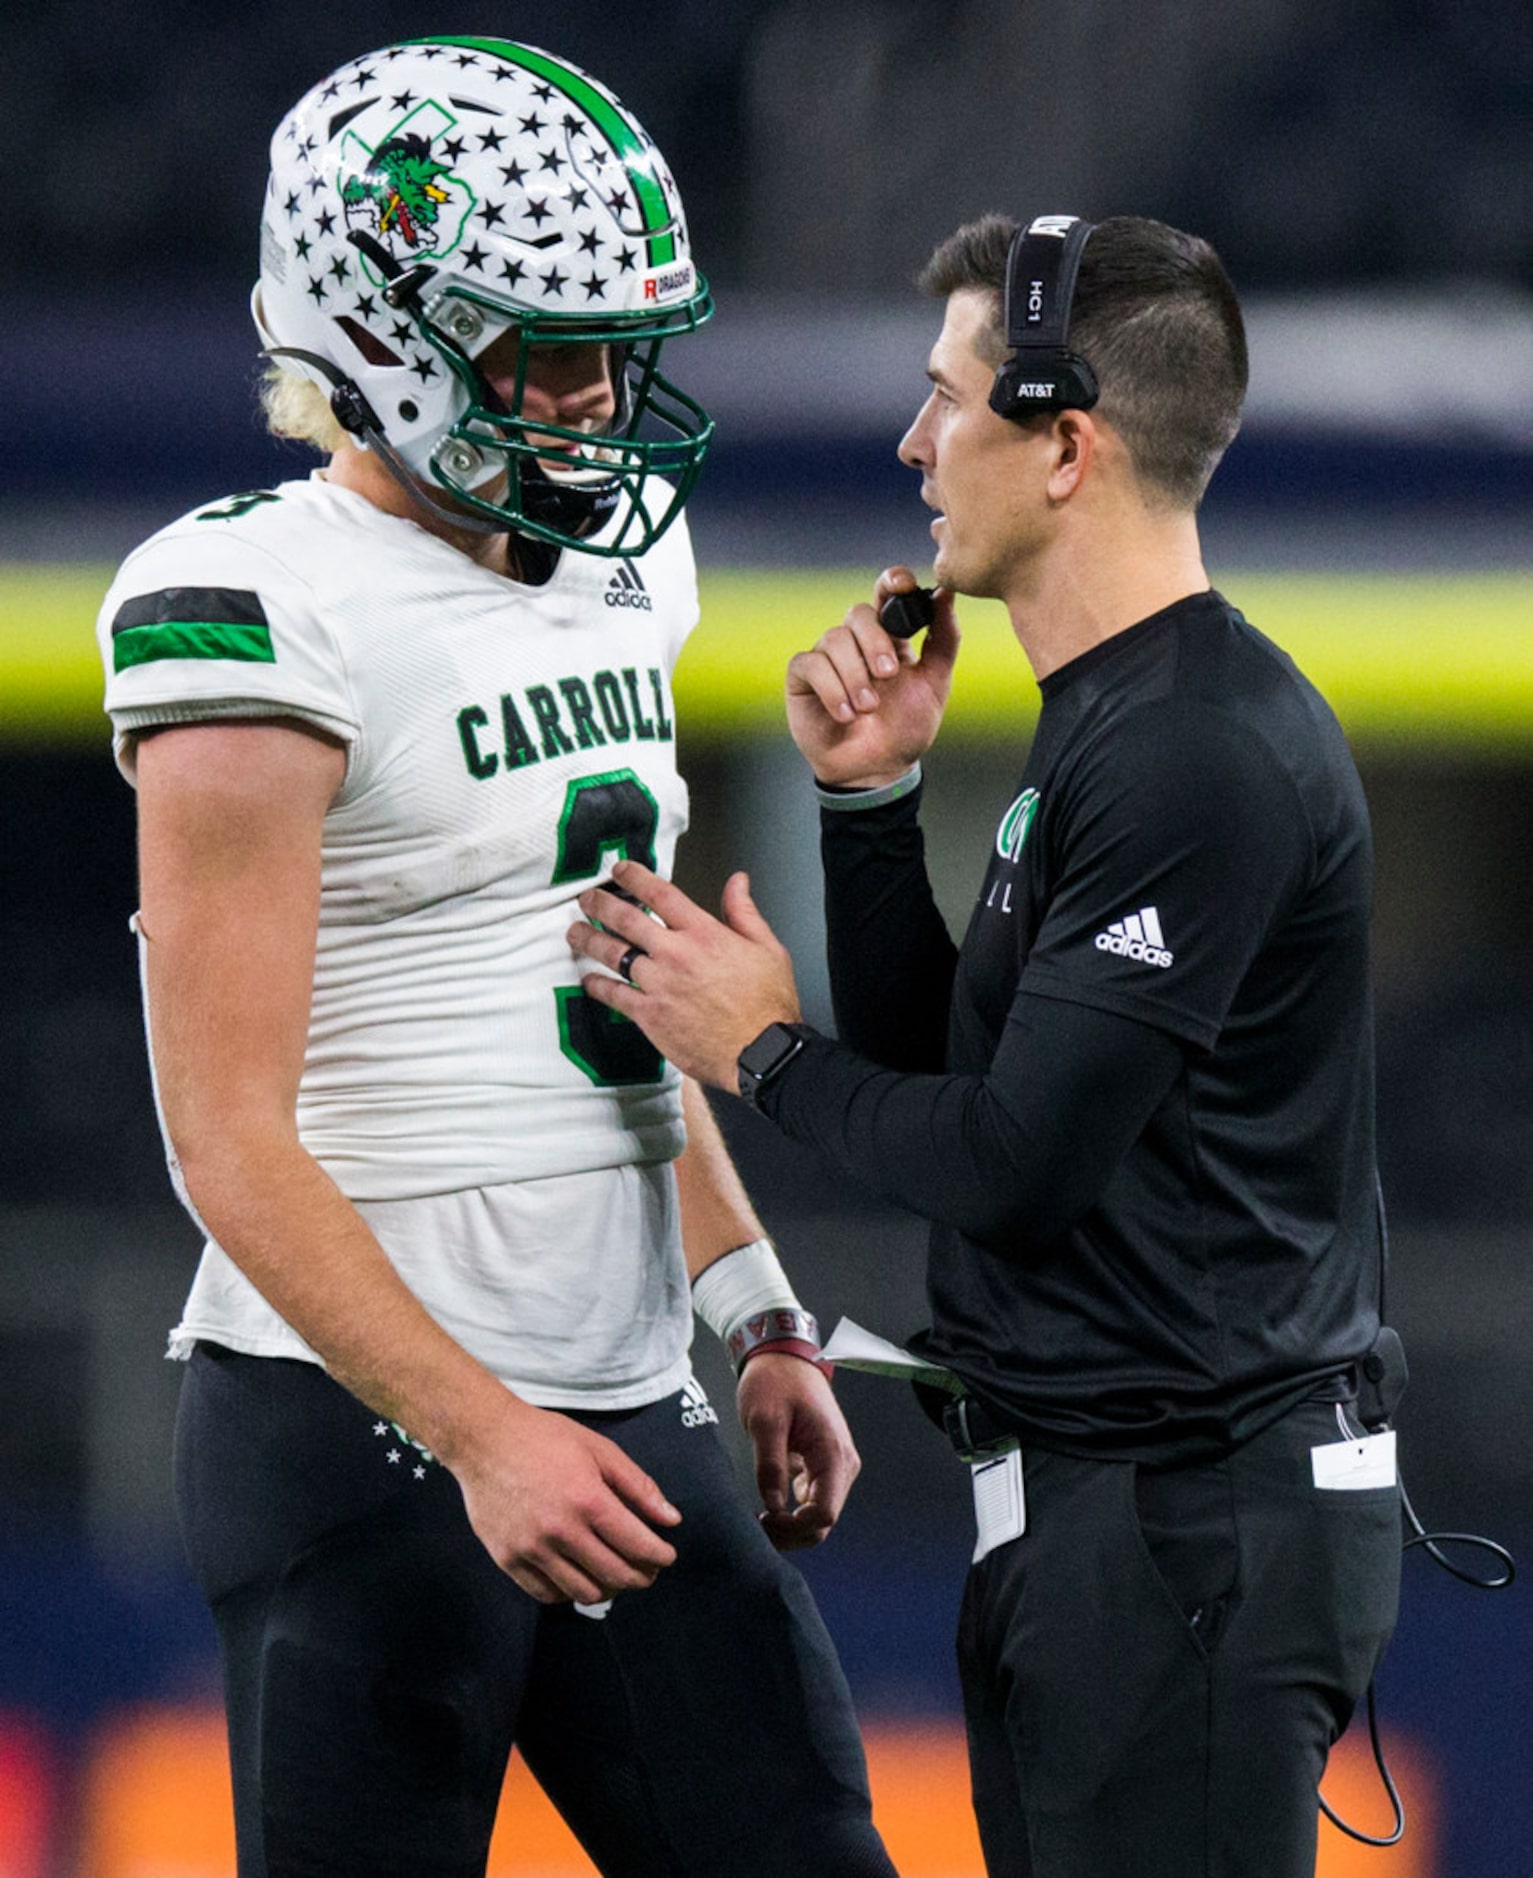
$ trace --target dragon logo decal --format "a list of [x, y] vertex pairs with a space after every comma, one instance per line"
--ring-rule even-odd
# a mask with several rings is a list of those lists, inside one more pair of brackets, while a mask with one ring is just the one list
[[457, 122], [440, 106], [428, 101], [409, 113], [371, 150], [350, 132], [344, 140], [347, 162], [340, 179], [341, 200], [348, 224], [365, 228], [399, 261], [444, 255], [458, 245], [477, 198], [433, 147]]
[[348, 178], [343, 186], [343, 199], [349, 216], [356, 207], [369, 205], [377, 211], [373, 232], [384, 241], [396, 234], [413, 250], [418, 249], [437, 221], [441, 205], [449, 201], [449, 193], [436, 179], [450, 174], [448, 166], [432, 156], [427, 140], [415, 133], [390, 137], [374, 151], [371, 168], [361, 175]]

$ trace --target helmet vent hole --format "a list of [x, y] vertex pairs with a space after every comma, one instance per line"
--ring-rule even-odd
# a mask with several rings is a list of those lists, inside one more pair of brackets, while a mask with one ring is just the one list
[[369, 365], [382, 367], [402, 365], [403, 361], [398, 354], [361, 324], [349, 316], [344, 315], [336, 317], [336, 323], [346, 334]]
[[406, 399], [399, 404], [399, 413], [401, 420], [408, 424], [416, 421], [419, 415], [419, 410], [414, 401]]

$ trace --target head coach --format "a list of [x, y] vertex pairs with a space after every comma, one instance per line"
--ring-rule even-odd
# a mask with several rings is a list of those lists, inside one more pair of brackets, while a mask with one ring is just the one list
[[[616, 877], [664, 922], [597, 890], [573, 946], [629, 981], [592, 974], [591, 994], [633, 1020], [684, 1071], [733, 1091], [864, 1186], [930, 1219], [928, 1354], [955, 1372], [964, 1393], [946, 1419], [975, 1476], [980, 1533], [958, 1637], [976, 1807], [991, 1878], [1297, 1878], [1314, 1870], [1319, 1777], [1394, 1627], [1402, 1533], [1392, 1444], [1357, 1402], [1360, 1371], [1377, 1338], [1380, 1259], [1369, 967], [1372, 846], [1364, 793], [1335, 716], [1293, 663], [1209, 584], [1196, 529], [1198, 502], [1237, 429], [1248, 370], [1242, 316], [1227, 275], [1207, 243], [1149, 220], [1041, 217], [1026, 227], [988, 216], [941, 245], [922, 278], [947, 309], [929, 364], [930, 393], [899, 448], [932, 510], [937, 590], [921, 651], [884, 624], [914, 577], [897, 567], [788, 670], [789, 725], [818, 783], [837, 1040], [801, 1023], [790, 962], [735, 875], [717, 920], [645, 868], [623, 864]], [[933, 902], [922, 850], [920, 761], [938, 731], [959, 646], [952, 595], [1000, 598], [1041, 690], [1041, 715], [1012, 800], [984, 809], [989, 861], [961, 947]]]

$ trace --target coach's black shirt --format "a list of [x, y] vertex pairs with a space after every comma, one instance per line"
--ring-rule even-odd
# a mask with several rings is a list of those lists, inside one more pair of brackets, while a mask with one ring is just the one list
[[1334, 715], [1290, 661], [1214, 592], [1186, 599], [1092, 649], [1042, 681], [1042, 715], [1015, 797], [998, 816], [986, 874], [961, 952], [953, 948], [929, 893], [914, 796], [881, 808], [823, 815], [827, 922], [840, 1042], [816, 1038], [767, 1094], [767, 1113], [871, 1186], [930, 1218], [931, 1355], [951, 1364], [994, 1409], [1037, 1445], [1163, 1462], [1223, 1450], [1366, 1351], [1374, 1333], [1378, 1256], [1369, 963], [1371, 840], [1362, 787]]

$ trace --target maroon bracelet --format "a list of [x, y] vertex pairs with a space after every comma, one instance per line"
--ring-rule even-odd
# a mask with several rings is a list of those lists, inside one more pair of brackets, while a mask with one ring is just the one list
[[740, 1372], [750, 1360], [762, 1354], [787, 1354], [813, 1362], [829, 1380], [834, 1374], [834, 1364], [820, 1361], [820, 1346], [795, 1338], [780, 1338], [752, 1345], [741, 1358], [738, 1367]]
[[737, 1373], [750, 1356], [767, 1347], [812, 1359], [821, 1347], [818, 1323], [812, 1314], [799, 1308], [773, 1307], [747, 1318], [726, 1339], [726, 1349]]

